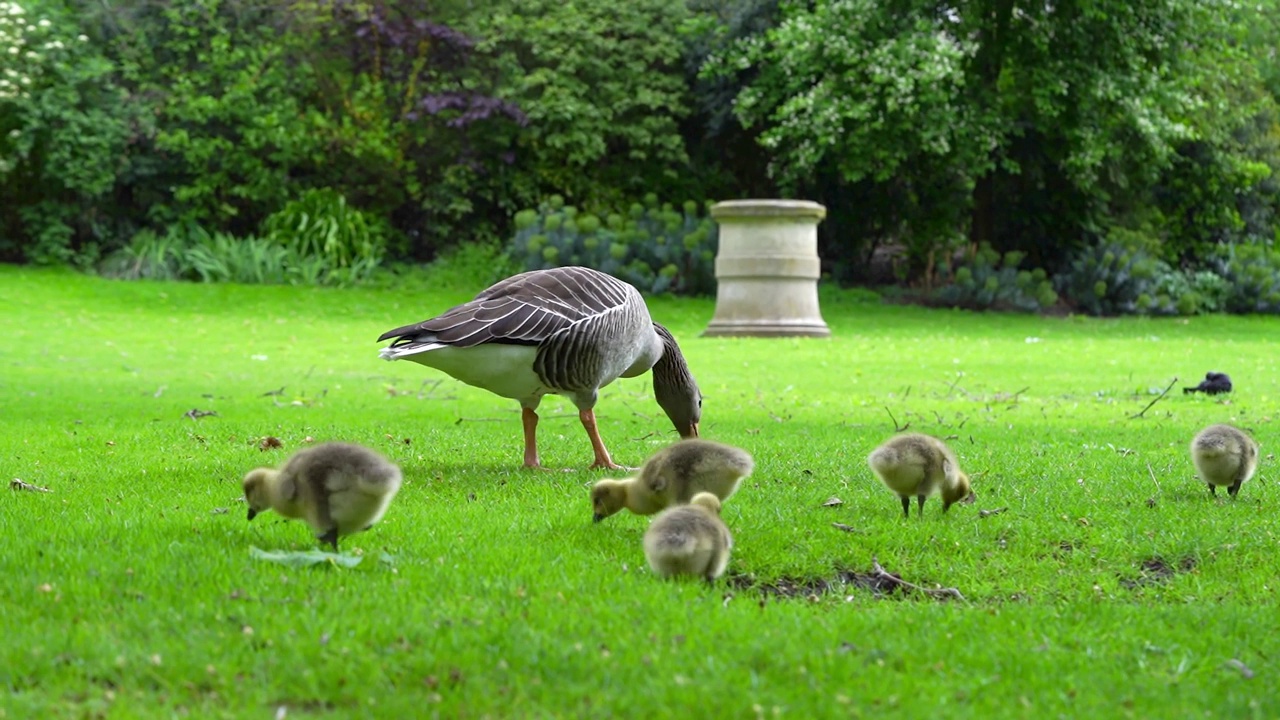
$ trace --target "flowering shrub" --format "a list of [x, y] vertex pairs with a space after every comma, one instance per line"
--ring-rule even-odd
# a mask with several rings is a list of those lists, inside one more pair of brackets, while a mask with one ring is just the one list
[[0, 219], [0, 258], [52, 263], [71, 261], [94, 255], [94, 229], [91, 213], [81, 212], [88, 201], [103, 196], [114, 187], [128, 134], [123, 97], [111, 80], [112, 66], [58, 6], [50, 6], [43, 12], [38, 3], [24, 5], [12, 0], [0, 0], [0, 181], [0, 206], [17, 209]]

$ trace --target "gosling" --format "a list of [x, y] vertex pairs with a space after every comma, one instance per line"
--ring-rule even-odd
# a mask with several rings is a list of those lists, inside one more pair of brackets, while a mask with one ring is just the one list
[[969, 477], [960, 470], [957, 458], [945, 443], [931, 436], [911, 433], [893, 437], [869, 454], [868, 465], [883, 484], [900, 496], [904, 517], [909, 517], [910, 498], [914, 495], [918, 500], [918, 516], [923, 516], [923, 506], [928, 495], [941, 494], [944, 513], [955, 503], [967, 497], [972, 492]]
[[751, 455], [740, 448], [702, 439], [691, 439], [678, 442], [656, 452], [644, 464], [637, 475], [622, 480], [610, 479], [601, 480], [592, 487], [593, 522], [599, 522], [625, 508], [638, 515], [651, 515], [671, 505], [688, 503], [695, 494], [705, 491], [724, 501], [734, 494], [743, 478], [752, 474], [754, 464]]
[[692, 498], [690, 504], [671, 507], [661, 512], [653, 521], [644, 536], [643, 545], [648, 565], [656, 575], [665, 578], [680, 576], [703, 577], [709, 584], [721, 576], [728, 564], [732, 543], [731, 534], [719, 515], [721, 502], [713, 493], [699, 492]]
[[1192, 441], [1190, 448], [1192, 459], [1200, 478], [1205, 481], [1212, 495], [1216, 497], [1216, 486], [1227, 486], [1229, 495], [1235, 499], [1242, 484], [1250, 479], [1257, 467], [1259, 448], [1258, 443], [1245, 433], [1233, 426], [1225, 424], [1215, 424], [1201, 430]]
[[402, 477], [400, 469], [377, 453], [360, 445], [341, 443], [326, 443], [298, 451], [280, 469], [258, 468], [248, 473], [243, 480], [243, 489], [248, 506], [248, 521], [264, 510], [272, 509], [284, 517], [304, 519], [313, 529], [319, 541], [330, 545], [337, 553], [339, 537], [367, 530], [382, 518], [390, 502], [401, 487]]

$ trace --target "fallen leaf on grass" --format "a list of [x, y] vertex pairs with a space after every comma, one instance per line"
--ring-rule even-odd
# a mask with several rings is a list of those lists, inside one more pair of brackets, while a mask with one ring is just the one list
[[1000, 508], [979, 510], [979, 518], [984, 518], [999, 514], [1008, 511], [1009, 507], [1002, 507]]
[[209, 416], [217, 416], [217, 411], [206, 411], [194, 408], [186, 412], [183, 416], [195, 421], [201, 418]]
[[18, 491], [27, 491], [42, 492], [47, 493], [52, 491], [47, 488], [38, 486], [25, 482], [20, 479], [15, 478], [11, 480], [9, 485], [10, 489]]
[[291, 567], [306, 567], [324, 563], [328, 563], [347, 568], [355, 567], [363, 560], [363, 556], [356, 556], [317, 550], [303, 551], [265, 551], [251, 545], [250, 556], [256, 559], [282, 564]]
[[283, 447], [283, 443], [279, 438], [272, 436], [266, 436], [261, 439], [259, 443], [259, 451], [265, 451], [269, 449], [275, 449]]
[[843, 504], [842, 500], [835, 496], [831, 496], [821, 505], [824, 507], [831, 507], [838, 506]]

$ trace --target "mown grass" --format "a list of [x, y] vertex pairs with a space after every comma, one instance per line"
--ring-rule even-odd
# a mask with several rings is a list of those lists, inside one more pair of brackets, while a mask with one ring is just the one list
[[[823, 289], [831, 340], [700, 339], [714, 303], [655, 299], [651, 309], [680, 339], [706, 395], [703, 435], [749, 448], [758, 468], [724, 510], [736, 542], [729, 579], [714, 586], [656, 581], [644, 566], [640, 540], [648, 520], [624, 513], [593, 526], [588, 498], [590, 449], [569, 403], [554, 397], [543, 403], [542, 460], [573, 472], [521, 472], [517, 405], [418, 366], [377, 360], [377, 334], [467, 298], [476, 288], [409, 283], [404, 289], [350, 290], [115, 282], [56, 272], [0, 267], [0, 472], [53, 492], [0, 491], [3, 585], [0, 715], [7, 717], [364, 717], [940, 717], [1274, 717], [1280, 714], [1277, 521], [1273, 418], [1280, 395], [1280, 321], [1254, 318], [1096, 320], [985, 315], [882, 305]], [[408, 481], [382, 524], [343, 543], [366, 558], [357, 569], [292, 569], [250, 558], [249, 548], [312, 549], [307, 527], [267, 514], [247, 524], [238, 481], [249, 468], [279, 462], [308, 439], [364, 442], [400, 462]], [[864, 456], [895, 430], [889, 415], [912, 429], [948, 437], [975, 480], [978, 502], [903, 521], [897, 499], [871, 479]], [[1239, 423], [1260, 439], [1265, 460], [1237, 501], [1213, 500], [1194, 476], [1185, 448], [1196, 429], [1218, 420]], [[605, 388], [598, 410], [603, 435], [616, 460], [633, 465], [674, 437], [643, 376]], [[908, 591], [881, 596], [853, 585], [782, 599], [759, 588], [870, 570], [874, 559], [913, 584], [959, 589], [965, 601], [941, 601]], [[1211, 368], [1231, 373], [1238, 389], [1227, 401], [1173, 392], [1133, 419], [1175, 375], [1191, 385]], [[279, 437], [284, 448], [260, 451], [263, 436]], [[193, 421], [190, 409], [217, 412]]]

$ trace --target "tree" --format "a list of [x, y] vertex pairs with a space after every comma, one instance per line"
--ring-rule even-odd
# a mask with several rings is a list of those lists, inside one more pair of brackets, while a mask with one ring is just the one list
[[[879, 201], [864, 210], [881, 218], [880, 229], [907, 244], [920, 269], [959, 238], [1003, 250], [1025, 250], [1036, 265], [1061, 262], [1072, 247], [1105, 230], [1116, 209], [1134, 207], [1175, 158], [1179, 144], [1198, 136], [1187, 118], [1203, 97], [1191, 83], [1175, 83], [1176, 74], [1186, 72], [1198, 44], [1210, 41], [1226, 3], [1189, 0], [1075, 0], [1026, 3], [1019, 0], [818, 0], [784, 2], [779, 25], [742, 41], [707, 65], [713, 75], [750, 68], [758, 74], [737, 96], [735, 110], [743, 125], [760, 129], [761, 143], [773, 153], [772, 172], [792, 189], [825, 172]], [[907, 217], [881, 203], [895, 199], [913, 209]]]

